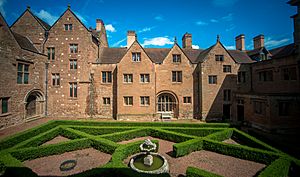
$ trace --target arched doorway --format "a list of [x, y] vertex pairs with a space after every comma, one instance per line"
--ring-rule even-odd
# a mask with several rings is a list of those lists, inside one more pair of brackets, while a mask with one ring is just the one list
[[37, 90], [31, 90], [25, 97], [25, 118], [28, 119], [32, 118], [33, 117], [43, 116], [44, 114], [44, 104], [45, 100], [43, 95], [41, 91]]
[[171, 93], [165, 92], [161, 92], [157, 97], [157, 112], [160, 113], [168, 113], [172, 115], [172, 117], [178, 117], [178, 103], [175, 95]]

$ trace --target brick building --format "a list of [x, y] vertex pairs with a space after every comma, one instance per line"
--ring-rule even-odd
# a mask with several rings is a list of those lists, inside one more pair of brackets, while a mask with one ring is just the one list
[[[27, 8], [24, 12], [9, 29], [3, 19], [6, 33], [12, 34], [10, 39], [3, 38], [1, 45], [2, 49], [8, 43], [19, 38], [35, 51], [29, 50], [33, 56], [31, 63], [36, 71], [31, 70], [29, 76], [36, 77], [29, 80], [36, 80], [38, 84], [27, 88], [25, 84], [17, 84], [17, 66], [9, 64], [11, 68], [9, 77], [0, 77], [7, 79], [14, 89], [7, 90], [2, 81], [0, 98], [6, 103], [7, 98], [12, 101], [8, 102], [10, 112], [18, 112], [11, 95], [16, 91], [20, 94], [24, 94], [32, 89], [40, 89], [34, 94], [41, 105], [33, 108], [42, 110], [33, 115], [26, 115], [29, 110], [24, 103], [19, 106], [24, 112], [16, 121], [5, 114], [0, 114], [2, 127], [30, 119], [32, 117], [46, 115], [52, 117], [78, 117], [109, 118], [119, 120], [154, 120], [162, 118], [194, 119], [201, 119], [207, 121], [225, 119], [247, 122], [251, 125], [267, 129], [280, 128], [299, 127], [299, 123], [295, 123], [295, 118], [299, 113], [299, 81], [299, 34], [298, 15], [293, 16], [295, 25], [295, 43], [271, 50], [267, 49], [264, 45], [264, 35], [259, 35], [254, 38], [254, 50], [245, 51], [245, 35], [239, 35], [236, 39], [236, 50], [227, 50], [221, 42], [219, 35], [215, 44], [207, 49], [192, 49], [192, 35], [187, 33], [182, 36], [182, 47], [179, 46], [176, 39], [172, 48], [142, 48], [134, 31], [127, 31], [127, 47], [119, 48], [109, 48], [103, 20], [97, 19], [95, 29], [88, 29], [77, 17], [69, 7], [51, 27], [37, 17]], [[8, 63], [3, 60], [10, 59], [12, 63], [18, 61], [12, 52], [7, 51], [5, 56], [1, 62], [1, 70]], [[20, 102], [27, 99], [26, 95], [21, 95], [16, 99]], [[289, 4], [298, 6], [299, 14], [299, 1], [293, 0]], [[1, 76], [9, 72], [0, 70]], [[8, 124], [1, 120], [10, 120], [11, 124]], [[23, 47], [19, 43], [15, 43], [16, 47]], [[25, 91], [17, 89], [24, 89], [29, 89]], [[280, 117], [283, 113], [285, 118]]]

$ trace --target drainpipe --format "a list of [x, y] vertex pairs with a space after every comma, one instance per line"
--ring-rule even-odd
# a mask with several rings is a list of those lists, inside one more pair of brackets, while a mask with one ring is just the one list
[[48, 114], [48, 72], [49, 62], [48, 60], [45, 64], [45, 116], [49, 115]]

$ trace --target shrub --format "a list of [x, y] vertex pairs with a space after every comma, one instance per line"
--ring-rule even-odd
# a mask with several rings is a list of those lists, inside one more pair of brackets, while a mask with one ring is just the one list
[[133, 128], [115, 127], [101, 127], [101, 128], [93, 126], [94, 127], [84, 126], [74, 126], [70, 128], [87, 133], [93, 135], [99, 135], [108, 134], [124, 131], [130, 130]]
[[291, 162], [284, 157], [281, 157], [273, 162], [259, 174], [259, 177], [284, 177], [289, 176], [289, 170], [291, 163]]
[[186, 177], [222, 177], [222, 176], [209, 172], [206, 171], [198, 168], [192, 167], [188, 167], [186, 171]]
[[109, 153], [109, 154], [113, 154], [114, 150], [120, 146], [114, 142], [112, 142], [112, 141], [101, 138], [94, 138], [90, 140], [92, 141], [92, 147], [102, 152]]
[[187, 135], [180, 133], [173, 132], [171, 131], [165, 130], [158, 128], [154, 128], [156, 129], [151, 129], [151, 133], [150, 135], [154, 137], [170, 141], [178, 143], [179, 142], [181, 142], [186, 141], [191, 139], [196, 138], [195, 136]]
[[176, 157], [184, 156], [194, 151], [197, 151], [202, 150], [203, 146], [203, 139], [201, 138], [195, 138], [197, 139], [192, 139], [184, 142], [178, 143], [173, 145], [173, 155]]
[[216, 132], [221, 131], [226, 129], [222, 128], [179, 128], [175, 127], [177, 128], [162, 128], [165, 130], [171, 131], [179, 133], [181, 133], [194, 136], [203, 137]]
[[230, 138], [233, 132], [233, 129], [225, 129], [227, 130], [220, 131], [209, 135], [204, 138], [209, 139], [217, 141], [223, 141]]
[[111, 140], [111, 141], [118, 142], [132, 139], [140, 137], [149, 136], [150, 134], [150, 129], [146, 129], [141, 128], [137, 129], [131, 130], [120, 132], [110, 134], [102, 135], [100, 137]]

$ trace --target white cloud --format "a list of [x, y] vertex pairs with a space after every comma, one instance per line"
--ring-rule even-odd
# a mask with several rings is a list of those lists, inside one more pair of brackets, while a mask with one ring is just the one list
[[105, 24], [105, 29], [110, 32], [116, 32], [116, 30], [113, 26], [112, 24], [107, 24], [106, 26]]
[[58, 17], [53, 15], [46, 11], [42, 9], [43, 10], [41, 10], [35, 14], [37, 15], [37, 16], [46, 22], [50, 25], [52, 25], [58, 18]]
[[210, 22], [214, 23], [218, 23], [219, 21], [215, 19], [210, 19]]
[[[124, 38], [116, 42], [111, 46], [113, 47], [117, 47], [128, 38]], [[121, 46], [123, 46], [122, 44]]]
[[233, 13], [230, 13], [225, 16], [224, 16], [220, 18], [224, 21], [232, 21], [233, 19]]
[[195, 49], [199, 49], [200, 48], [199, 45], [192, 45], [192, 48]]
[[85, 24], [87, 24], [87, 20], [83, 17], [84, 16], [77, 12], [74, 12], [75, 14], [80, 20], [82, 22]]
[[138, 33], [143, 33], [149, 31], [150, 31], [155, 27], [146, 27], [138, 31], [136, 32]]
[[0, 12], [3, 16], [5, 19], [6, 15], [4, 8], [4, 4], [6, 3], [6, 0], [0, 0]]
[[290, 38], [286, 38], [280, 39], [277, 40], [270, 37], [266, 37], [268, 38], [265, 38], [265, 46], [268, 48], [278, 47], [279, 46], [285, 44], [291, 40]]
[[164, 21], [164, 20], [163, 16], [159, 15], [157, 16], [155, 16], [154, 19], [158, 21]]
[[234, 24], [230, 24], [230, 26], [224, 30], [226, 30], [226, 32], [228, 32], [234, 30], [236, 27]]
[[212, 1], [213, 5], [221, 7], [226, 7], [234, 5], [238, 0], [214, 0]]
[[224, 47], [228, 50], [235, 50], [236, 48], [237, 47], [233, 45], [231, 46], [226, 46]]
[[142, 47], [150, 45], [157, 46], [164, 46], [169, 44], [173, 44], [175, 42], [173, 42], [167, 37], [154, 37], [156, 38], [152, 38], [144, 40], [143, 44], [140, 45], [144, 46]]
[[196, 25], [201, 26], [209, 25], [205, 22], [203, 21], [198, 21], [197, 20]]

